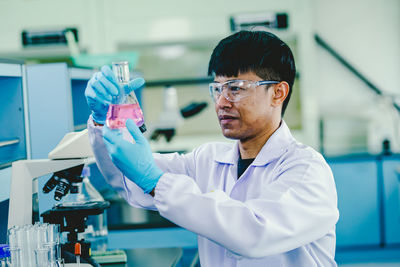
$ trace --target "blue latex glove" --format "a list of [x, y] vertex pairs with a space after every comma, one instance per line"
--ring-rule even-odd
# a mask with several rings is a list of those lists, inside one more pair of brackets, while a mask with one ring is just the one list
[[159, 179], [163, 175], [163, 171], [157, 167], [154, 161], [151, 150], [150, 145], [134, 122], [129, 118], [125, 124], [136, 143], [132, 143], [125, 140], [119, 130], [112, 130], [105, 126], [103, 128], [103, 136], [104, 142], [114, 164], [126, 177], [138, 185], [146, 193], [150, 193], [155, 187]]
[[[92, 117], [95, 122], [101, 124], [105, 124], [109, 104], [111, 104], [112, 96], [116, 96], [119, 95], [122, 89], [120, 88], [116, 79], [110, 67], [108, 66], [103, 66], [100, 72], [96, 72], [93, 76], [89, 81], [85, 90], [85, 94], [87, 101], [88, 105], [91, 110]], [[137, 78], [132, 80], [124, 90], [126, 94], [143, 86], [145, 82], [143, 78]]]

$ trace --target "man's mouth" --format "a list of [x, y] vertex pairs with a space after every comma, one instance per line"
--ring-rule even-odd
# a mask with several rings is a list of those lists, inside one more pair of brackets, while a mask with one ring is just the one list
[[237, 117], [229, 115], [219, 115], [218, 117], [221, 123], [228, 123], [234, 120], [239, 119]]

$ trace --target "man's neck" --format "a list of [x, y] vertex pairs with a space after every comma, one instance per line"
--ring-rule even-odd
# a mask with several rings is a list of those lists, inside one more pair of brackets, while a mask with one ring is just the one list
[[240, 154], [242, 159], [245, 159], [256, 158], [256, 157], [262, 148], [266, 143], [272, 135], [279, 127], [281, 123], [279, 120], [278, 122], [273, 124], [261, 134], [250, 139], [244, 140], [240, 140], [239, 143], [239, 148]]

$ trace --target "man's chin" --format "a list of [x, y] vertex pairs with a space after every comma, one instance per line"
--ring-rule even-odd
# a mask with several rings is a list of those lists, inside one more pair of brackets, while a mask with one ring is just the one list
[[239, 137], [238, 134], [228, 130], [222, 130], [222, 134], [225, 135], [223, 136], [229, 139], [236, 139], [234, 140], [240, 139], [240, 135]]

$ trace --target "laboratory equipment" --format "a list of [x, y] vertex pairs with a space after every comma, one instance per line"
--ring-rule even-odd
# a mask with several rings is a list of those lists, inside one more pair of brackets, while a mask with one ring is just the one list
[[175, 134], [175, 130], [178, 126], [182, 124], [183, 120], [182, 115], [178, 107], [178, 99], [177, 92], [176, 88], [168, 85], [164, 88], [163, 95], [163, 110], [161, 113], [151, 137], [152, 140], [156, 140], [160, 135], [164, 135], [167, 141], [169, 142]]
[[11, 266], [36, 266], [40, 267], [44, 266], [49, 267], [54, 267], [59, 266], [61, 260], [59, 252], [59, 235], [58, 226], [45, 223], [38, 223], [38, 222], [33, 225], [29, 224], [27, 225], [11, 227], [8, 231], [8, 237], [10, 260]]
[[[9, 209], [8, 226], [9, 231], [17, 227], [23, 229], [27, 232], [26, 235], [29, 235], [29, 230], [25, 225], [31, 224], [33, 217], [33, 211], [32, 198], [37, 192], [37, 178], [50, 173], [58, 172], [86, 164], [91, 164], [95, 162], [93, 158], [77, 158], [81, 155], [90, 153], [83, 151], [87, 146], [80, 147], [75, 145], [73, 141], [71, 141], [70, 146], [76, 148], [76, 156], [71, 156], [72, 159], [62, 159], [52, 160], [48, 159], [28, 160], [23, 160], [12, 162], [12, 172]], [[21, 234], [17, 235], [9, 235], [10, 240], [14, 240], [10, 244], [11, 260], [13, 257], [13, 248], [15, 251], [14, 255], [18, 254], [18, 247], [12, 245], [14, 241], [15, 244], [16, 237], [21, 237], [24, 235]], [[28, 254], [29, 259], [30, 263], [35, 261], [35, 253], [34, 251]], [[75, 216], [80, 219], [81, 225], [84, 229], [84, 216]], [[57, 254], [53, 253], [52, 248], [55, 244], [48, 243], [50, 254]], [[21, 257], [19, 258], [23, 258], [23, 254], [27, 254], [26, 251], [19, 250]], [[64, 154], [61, 150], [60, 149], [57, 154], [61, 156]], [[74, 214], [69, 216], [74, 218]], [[40, 257], [44, 252], [37, 256]], [[60, 231], [65, 230], [62, 227]], [[30, 265], [21, 265], [25, 267]], [[81, 138], [77, 138], [78, 142]]]
[[78, 28], [59, 28], [57, 29], [31, 29], [23, 30], [21, 34], [21, 39], [23, 47], [45, 46], [54, 45], [58, 45], [67, 44], [67, 40], [65, 36], [67, 32], [71, 32], [75, 40], [78, 41]]
[[85, 232], [87, 217], [90, 215], [98, 215], [104, 212], [105, 209], [109, 207], [109, 202], [105, 201], [92, 201], [94, 202], [89, 202], [79, 205], [58, 205], [47, 211], [41, 214], [44, 222], [48, 222], [54, 224], [60, 224], [60, 233], [66, 232], [67, 236], [66, 241], [61, 243], [61, 249], [62, 257], [66, 259], [70, 255], [74, 255], [76, 243], [80, 243], [81, 249], [81, 257], [90, 262], [90, 250], [91, 244], [83, 238], [79, 238], [79, 234]]
[[74, 253], [76, 257], [76, 262], [78, 267], [80, 267], [80, 259], [81, 251], [81, 247], [80, 243], [76, 243], [75, 245], [75, 249]]
[[288, 22], [288, 13], [278, 13], [270, 11], [265, 11], [263, 12], [249, 13], [235, 14], [230, 17], [230, 24], [232, 32], [236, 32], [242, 30], [254, 30], [260, 27], [260, 30], [277, 29], [287, 29], [289, 25]]
[[141, 109], [138, 101], [135, 94], [133, 89], [130, 93], [128, 90], [129, 86], [128, 85], [130, 79], [129, 72], [129, 64], [126, 60], [122, 62], [116, 62], [112, 63], [112, 68], [115, 76], [120, 87], [120, 91], [119, 95], [112, 97], [112, 102], [109, 106], [106, 121], [107, 126], [112, 129], [125, 128], [125, 124], [127, 119], [132, 119], [142, 132], [146, 132], [146, 127], [144, 121], [143, 113]]
[[44, 222], [59, 224], [62, 232], [67, 232], [67, 237], [63, 240], [62, 251], [74, 254], [74, 247], [77, 242], [82, 246], [82, 256], [87, 260], [90, 256], [90, 249], [106, 251], [107, 233], [106, 217], [103, 213], [109, 204], [93, 186], [89, 181], [90, 169], [81, 164], [55, 173], [43, 187], [43, 192], [48, 193], [54, 188], [56, 188], [54, 196], [56, 200], [64, 199], [52, 208], [41, 215]]
[[[69, 193], [56, 207], [75, 207], [82, 206], [84, 207], [88, 204], [104, 202], [104, 199], [91, 183], [89, 179], [90, 175], [90, 168], [87, 166], [81, 168], [83, 165], [79, 166], [80, 167], [81, 176], [73, 178], [74, 183], [72, 183], [67, 187], [70, 188]], [[88, 215], [86, 222], [86, 229], [82, 234], [82, 238], [91, 244], [91, 250], [96, 251], [105, 251], [107, 244], [107, 236], [108, 232], [107, 227], [107, 222], [106, 209], [103, 213], [92, 215]]]
[[[82, 177], [80, 175], [82, 172], [83, 164], [73, 167], [60, 171], [54, 173], [51, 177], [45, 184], [43, 188], [43, 193], [48, 193], [55, 188], [54, 197], [55, 200], [59, 201], [70, 192], [72, 193], [68, 196], [71, 198], [74, 198], [73, 195], [79, 193], [79, 186], [82, 181]], [[75, 200], [69, 200], [71, 202], [78, 202]]]
[[170, 142], [175, 134], [178, 127], [183, 123], [183, 119], [193, 116], [201, 112], [207, 106], [207, 102], [193, 102], [181, 109], [179, 109], [178, 104], [178, 97], [176, 88], [168, 85], [164, 88], [163, 95], [163, 109], [155, 125], [151, 135], [151, 140], [158, 140], [160, 136], [165, 136], [166, 141]]
[[[107, 247], [107, 237], [108, 233], [107, 222], [107, 212], [105, 209], [104, 212], [97, 215], [92, 215], [88, 216], [87, 227], [82, 236], [91, 244], [92, 251], [105, 251]], [[82, 174], [83, 180], [81, 186], [80, 194], [78, 194], [78, 201], [85, 202], [91, 202], [95, 201], [104, 202], [104, 198], [102, 196], [95, 188], [91, 183], [89, 178], [90, 176], [90, 167], [84, 167]]]
[[88, 134], [88, 130], [84, 128], [84, 130], [76, 132], [71, 132], [66, 134], [59, 143], [56, 148], [53, 149], [48, 155], [48, 159], [60, 159], [83, 158], [87, 158], [94, 157], [92, 149], [90, 145]]
[[[76, 173], [82, 173], [82, 165], [89, 165], [95, 162], [93, 157], [86, 158], [84, 155], [91, 155], [91, 151], [90, 146], [83, 144], [88, 141], [87, 134], [83, 133], [69, 134], [54, 150], [49, 153], [53, 159], [23, 160], [12, 162], [12, 174], [8, 223], [9, 234], [8, 238], [10, 244], [16, 244], [20, 235], [16, 236], [16, 229], [22, 229], [32, 222], [33, 216], [32, 196], [37, 193], [37, 178], [47, 174], [57, 172], [63, 174], [64, 178], [68, 178], [67, 172], [76, 177]], [[84, 232], [87, 216], [101, 214], [108, 207], [109, 203], [104, 201], [92, 201], [84, 205], [68, 207], [57, 206], [46, 212], [51, 220], [60, 220], [59, 228], [49, 228], [49, 235], [55, 237], [55, 233], [67, 233], [67, 240], [73, 240], [69, 255], [74, 256], [74, 245], [78, 239], [78, 235]], [[53, 258], [53, 254], [57, 258], [61, 250], [69, 244], [63, 244], [62, 240], [58, 238], [49, 238], [45, 246], [42, 246], [45, 250], [31, 253], [31, 261], [37, 258], [41, 259], [45, 253], [46, 247], [49, 252], [49, 257]], [[19, 264], [19, 261], [22, 256], [21, 249], [16, 246], [10, 245], [11, 262], [16, 263], [12, 266], [28, 266]], [[68, 260], [66, 258], [65, 253], [61, 253], [61, 262], [65, 262], [62, 266], [71, 267], [76, 266], [75, 258]], [[84, 257], [81, 254], [81, 267], [98, 266], [92, 259], [91, 265], [86, 263], [82, 263]], [[61, 248], [56, 252], [57, 239]], [[90, 244], [84, 246], [89, 250]], [[82, 253], [84, 253], [82, 242], [80, 242], [82, 247]], [[67, 169], [75, 169], [72, 172]], [[54, 217], [50, 213], [56, 214]], [[44, 212], [43, 217], [47, 216]], [[90, 176], [87, 172], [85, 175]], [[77, 171], [79, 168], [81, 172]]]

